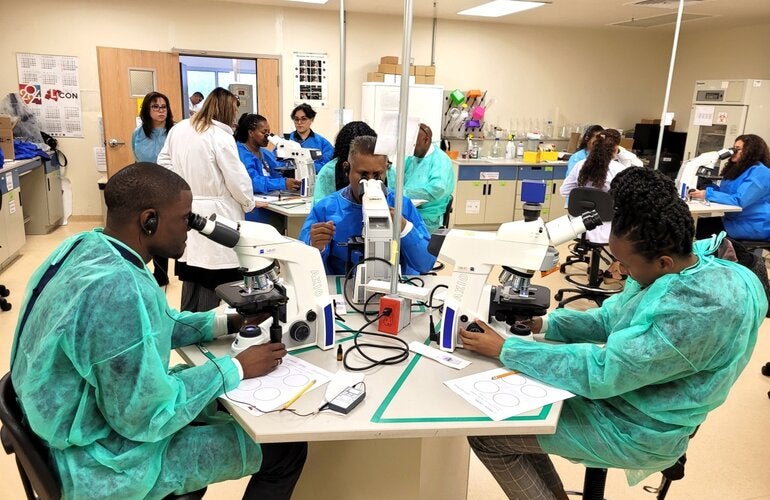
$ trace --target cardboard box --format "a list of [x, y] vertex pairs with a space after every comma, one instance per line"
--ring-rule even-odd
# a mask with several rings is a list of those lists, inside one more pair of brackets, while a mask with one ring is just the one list
[[431, 85], [435, 84], [435, 76], [425, 76], [425, 84], [429, 84]]
[[428, 76], [435, 76], [435, 66], [425, 66], [425, 75]]
[[366, 81], [369, 82], [384, 82], [384, 73], [378, 72], [368, 72], [367, 75]]
[[413, 68], [415, 68], [415, 76], [425, 76], [425, 68], [427, 68], [423, 65], [417, 65]]
[[401, 65], [393, 64], [379, 64], [378, 67], [377, 72], [385, 74], [395, 74], [400, 73], [400, 68], [397, 72], [397, 67]]
[[13, 140], [13, 127], [14, 123], [11, 117], [7, 115], [0, 115], [0, 148], [3, 152], [4, 161], [11, 161], [15, 159], [15, 154]]
[[382, 56], [380, 59], [380, 64], [394, 64], [394, 65], [399, 63], [399, 58], [396, 56]]
[[418, 84], [426, 84], [426, 77], [423, 75], [416, 75], [415, 78], [415, 83]]
[[634, 142], [633, 138], [622, 137], [620, 142], [620, 146], [625, 149], [628, 150], [632, 150]]
[[576, 151], [582, 134], [577, 132], [571, 132], [566, 151], [573, 154]]
[[416, 74], [415, 71], [415, 66], [411, 65], [409, 68], [409, 75], [414, 76]]

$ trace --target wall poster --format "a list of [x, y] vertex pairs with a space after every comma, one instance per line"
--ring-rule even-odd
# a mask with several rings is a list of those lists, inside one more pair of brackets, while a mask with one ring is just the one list
[[304, 102], [313, 106], [326, 107], [328, 98], [327, 55], [324, 53], [316, 53], [294, 52], [294, 101], [296, 105]]
[[78, 58], [73, 56], [64, 56], [17, 53], [17, 62], [19, 89], [19, 95], [37, 121], [43, 131], [54, 137], [83, 137], [81, 114], [81, 104], [78, 71]]

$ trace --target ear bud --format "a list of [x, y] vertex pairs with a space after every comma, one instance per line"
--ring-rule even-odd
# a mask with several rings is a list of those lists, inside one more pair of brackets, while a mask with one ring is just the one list
[[151, 212], [142, 224], [142, 228], [146, 235], [152, 235], [157, 229], [158, 221], [157, 212]]

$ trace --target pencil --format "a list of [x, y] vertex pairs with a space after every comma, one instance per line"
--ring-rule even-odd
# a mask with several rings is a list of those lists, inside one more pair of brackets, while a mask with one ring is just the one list
[[282, 409], [286, 409], [294, 403], [309, 389], [316, 383], [315, 378], [306, 384], [293, 398], [292, 398], [284, 405]]
[[495, 380], [503, 378], [511, 375], [518, 374], [519, 372], [515, 370], [514, 370], [499, 374], [492, 377], [492, 380]]

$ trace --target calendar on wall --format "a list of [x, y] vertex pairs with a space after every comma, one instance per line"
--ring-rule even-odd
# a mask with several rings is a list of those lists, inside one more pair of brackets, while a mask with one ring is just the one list
[[294, 100], [295, 104], [306, 103], [312, 106], [326, 107], [328, 99], [327, 55], [323, 53], [294, 52]]
[[42, 130], [54, 137], [83, 137], [81, 114], [81, 103], [78, 72], [78, 58], [73, 56], [44, 55], [25, 53], [17, 53], [18, 84], [19, 96], [36, 119]]

